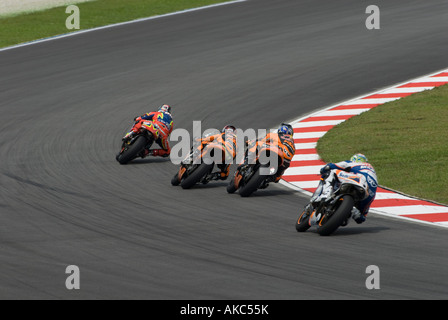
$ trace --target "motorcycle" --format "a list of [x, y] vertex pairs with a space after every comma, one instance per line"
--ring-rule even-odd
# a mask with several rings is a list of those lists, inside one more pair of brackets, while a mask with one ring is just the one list
[[131, 129], [135, 128], [136, 130], [131, 131], [122, 138], [122, 145], [120, 151], [116, 156], [116, 160], [123, 165], [128, 163], [138, 157], [144, 158], [147, 154], [146, 150], [150, 148], [154, 142], [157, 135], [156, 127], [154, 129], [155, 124], [151, 121], [140, 120], [142, 121], [135, 122]]
[[219, 138], [211, 142], [201, 142], [199, 146], [193, 148], [189, 154], [181, 163], [178, 171], [171, 180], [171, 185], [176, 186], [180, 184], [183, 189], [188, 189], [199, 183], [206, 184], [213, 180], [217, 180], [221, 177], [219, 172], [213, 172], [214, 165], [225, 165], [231, 163], [235, 157], [236, 153], [236, 149], [235, 136], [232, 134], [226, 134], [225, 140]]
[[[318, 187], [312, 197], [310, 203], [304, 208], [297, 221], [295, 227], [298, 232], [306, 232], [311, 226], [309, 219], [314, 214], [316, 219], [317, 233], [323, 236], [327, 236], [333, 233], [341, 226], [346, 226], [352, 214], [353, 207], [360, 202], [368, 197], [369, 193], [369, 188], [366, 180], [364, 176], [346, 172], [343, 170], [333, 170], [333, 173], [328, 172], [321, 177]], [[321, 199], [318, 195], [324, 184], [326, 179], [331, 179], [331, 191], [328, 197]]]
[[[239, 167], [232, 178], [227, 187], [227, 193], [233, 193], [238, 190], [240, 197], [248, 197], [253, 193], [259, 189], [264, 189], [268, 187], [270, 182], [276, 181], [276, 177], [275, 173], [284, 166], [291, 161], [295, 152], [295, 148], [293, 143], [289, 141], [282, 141], [279, 139], [276, 144], [271, 141], [267, 141], [263, 143], [257, 141], [256, 145], [258, 151], [253, 164], [244, 164]], [[246, 157], [248, 157], [247, 150], [246, 152]]]

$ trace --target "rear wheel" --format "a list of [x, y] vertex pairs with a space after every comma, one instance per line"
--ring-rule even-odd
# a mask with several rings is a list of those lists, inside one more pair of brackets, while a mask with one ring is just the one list
[[326, 217], [324, 217], [320, 220], [324, 223], [316, 229], [318, 233], [323, 236], [327, 236], [334, 232], [340, 226], [350, 217], [352, 209], [354, 205], [354, 201], [353, 197], [349, 195], [346, 195], [338, 200], [338, 207], [334, 213], [330, 216], [329, 216], [327, 221], [325, 221]]
[[213, 169], [214, 164], [210, 164], [202, 163], [202, 164], [198, 166], [195, 170], [179, 183], [183, 189], [188, 189], [192, 187], [197, 183], [207, 174]]
[[126, 164], [136, 158], [140, 152], [144, 149], [147, 143], [147, 139], [143, 136], [138, 136], [131, 145], [125, 145], [125, 150], [124, 148], [123, 152], [116, 157], [117, 161], [121, 164]]
[[260, 175], [260, 168], [262, 168], [263, 167], [259, 167], [257, 170], [247, 182], [242, 186], [240, 188], [239, 192], [240, 196], [244, 197], [248, 197], [259, 188], [262, 183], [266, 178], [266, 176], [264, 175]]

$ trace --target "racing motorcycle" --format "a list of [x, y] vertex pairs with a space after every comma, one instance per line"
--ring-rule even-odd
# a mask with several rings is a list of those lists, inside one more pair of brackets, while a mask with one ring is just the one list
[[131, 131], [122, 138], [122, 145], [120, 151], [116, 156], [116, 160], [121, 164], [126, 164], [138, 157], [144, 158], [147, 154], [146, 149], [147, 151], [151, 147], [155, 140], [154, 136], [157, 136], [156, 128], [154, 128], [154, 123], [151, 121], [140, 120], [142, 121], [135, 122], [131, 129], [133, 128], [137, 129], [136, 132]]
[[[293, 143], [279, 139], [276, 144], [269, 140], [263, 143], [261, 141], [257, 141], [256, 145], [257, 149], [257, 153], [253, 164], [243, 164], [237, 169], [227, 188], [227, 193], [233, 193], [238, 190], [240, 196], [244, 197], [248, 197], [253, 193], [259, 189], [264, 189], [268, 187], [270, 182], [276, 181], [276, 171], [287, 165], [291, 161], [295, 151]], [[246, 151], [246, 158], [248, 157], [247, 150]]]
[[[309, 229], [311, 225], [309, 221], [312, 214], [315, 215], [317, 229], [317, 233], [323, 236], [327, 236], [333, 233], [341, 226], [346, 226], [352, 214], [353, 207], [360, 202], [368, 197], [369, 191], [368, 185], [364, 176], [346, 172], [343, 170], [334, 170], [333, 175], [329, 172], [322, 175], [318, 187], [312, 197], [310, 203], [304, 208], [297, 221], [295, 227], [298, 232], [304, 232]], [[331, 192], [328, 197], [319, 200], [318, 194], [324, 185], [326, 179], [331, 179]]]
[[171, 180], [171, 185], [176, 186], [180, 184], [183, 189], [188, 189], [199, 183], [206, 184], [213, 180], [217, 180], [221, 177], [219, 172], [212, 172], [216, 163], [219, 166], [228, 164], [232, 162], [236, 155], [236, 151], [235, 134], [225, 134], [225, 141], [221, 137], [211, 142], [200, 142], [199, 146], [193, 146], [191, 151], [187, 157], [181, 162], [180, 167], [178, 171]]

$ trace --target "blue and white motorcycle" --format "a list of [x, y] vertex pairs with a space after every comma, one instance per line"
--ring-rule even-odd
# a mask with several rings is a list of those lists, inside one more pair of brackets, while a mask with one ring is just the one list
[[[330, 235], [341, 226], [346, 226], [352, 215], [352, 210], [357, 204], [365, 199], [369, 196], [369, 186], [364, 175], [347, 172], [343, 170], [332, 170], [322, 175], [319, 185], [312, 197], [309, 204], [304, 208], [296, 222], [296, 230], [303, 233], [313, 225], [317, 226], [317, 233], [323, 236]], [[325, 196], [323, 196], [324, 185], [327, 188]]]

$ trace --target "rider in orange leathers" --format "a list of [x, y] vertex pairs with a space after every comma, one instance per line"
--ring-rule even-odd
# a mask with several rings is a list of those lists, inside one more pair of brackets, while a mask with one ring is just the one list
[[[248, 141], [248, 149], [245, 158], [244, 163], [239, 166], [236, 171], [235, 176], [239, 175], [239, 170], [244, 166], [248, 165], [252, 160], [254, 160], [257, 154], [257, 149], [264, 144], [268, 142], [276, 146], [280, 146], [284, 154], [283, 163], [277, 170], [275, 174], [274, 182], [278, 183], [286, 169], [290, 166], [290, 162], [295, 152], [295, 146], [293, 138], [293, 127], [289, 124], [282, 123], [276, 133], [268, 133], [264, 138], [253, 141]], [[251, 159], [252, 156], [254, 159]]]
[[[197, 141], [201, 143], [200, 148], [211, 142], [216, 142], [221, 143], [226, 146], [226, 150], [228, 151], [230, 156], [233, 160], [236, 156], [236, 128], [231, 125], [226, 125], [219, 134], [211, 135], [204, 138], [201, 138]], [[218, 164], [217, 163], [217, 167], [222, 171], [215, 173], [217, 178], [221, 180], [225, 180], [228, 176], [230, 171], [230, 167], [231, 163], [225, 163], [227, 162]]]

